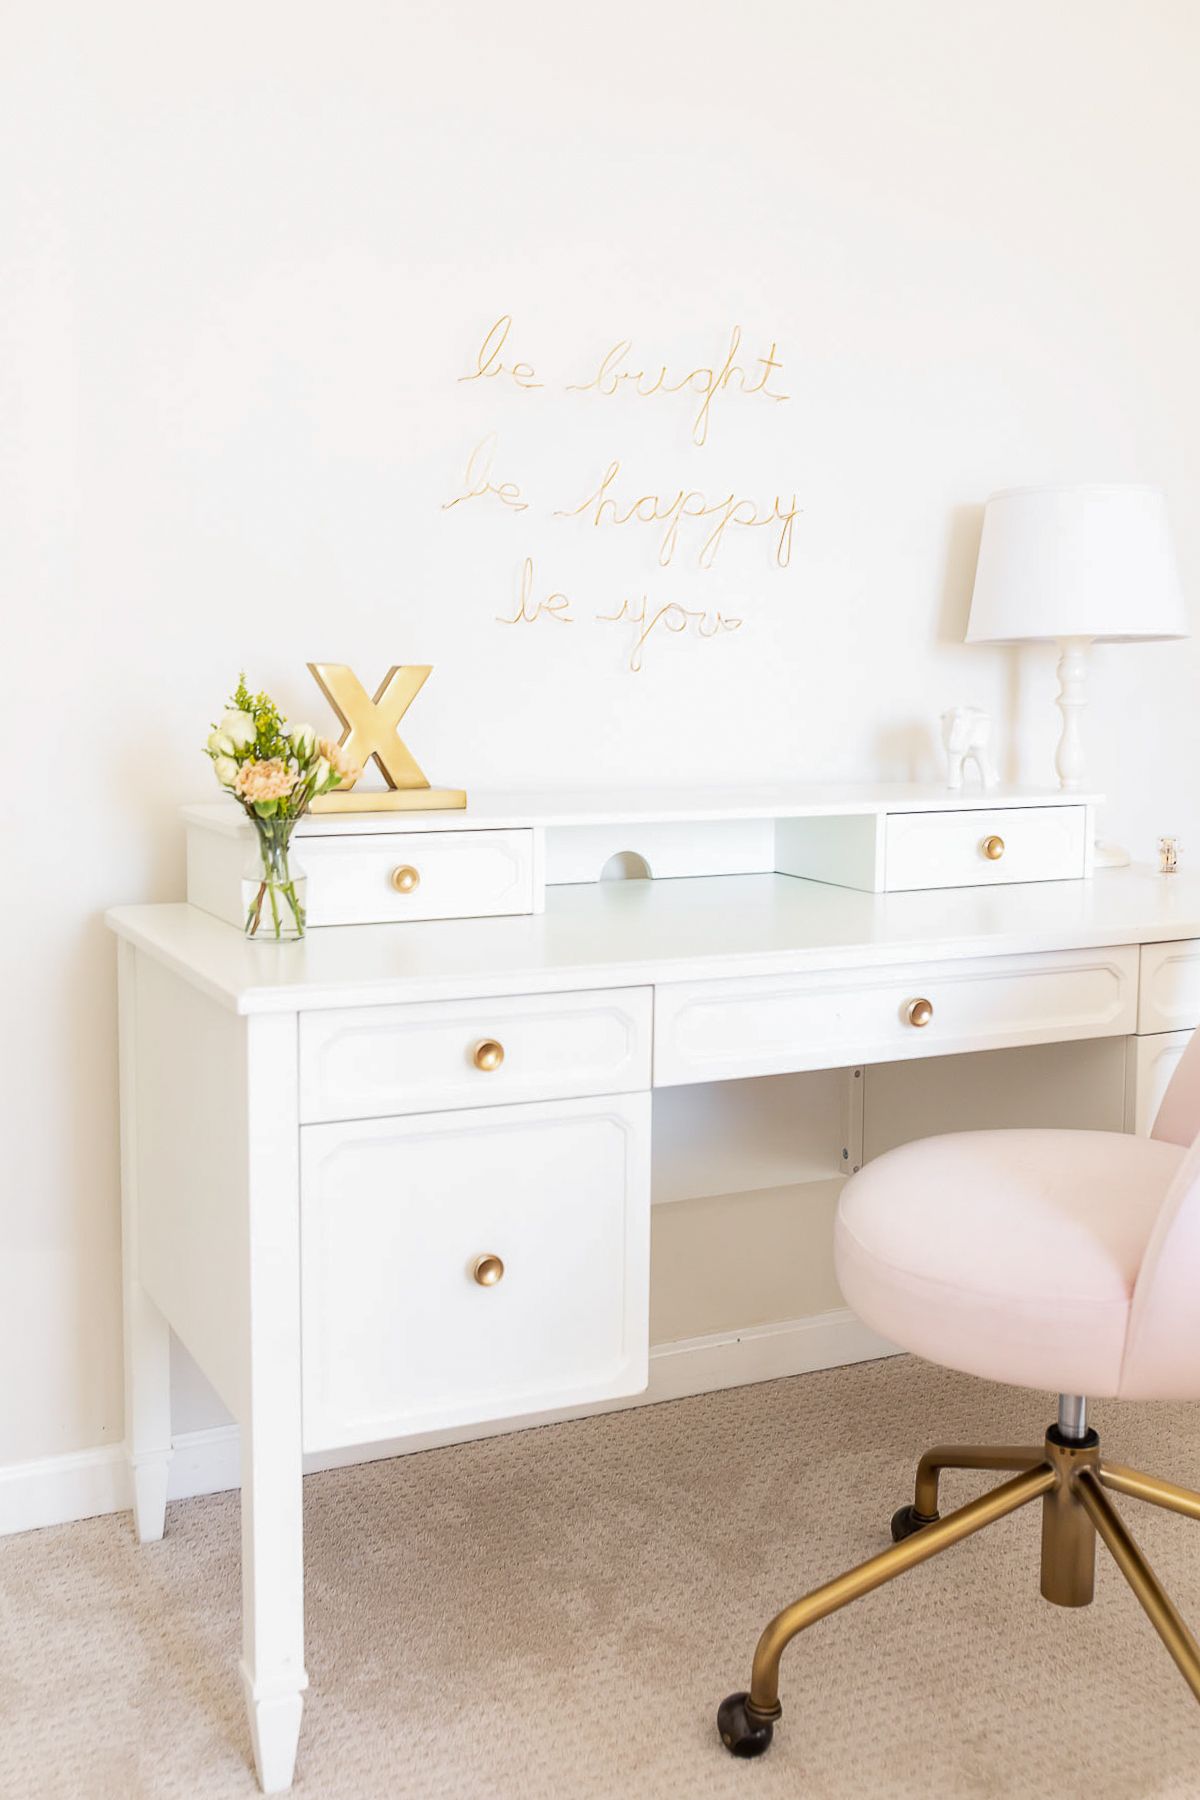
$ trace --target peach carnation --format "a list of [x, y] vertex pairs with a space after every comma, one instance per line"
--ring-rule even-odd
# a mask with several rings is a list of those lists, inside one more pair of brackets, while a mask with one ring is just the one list
[[296, 783], [296, 774], [277, 757], [263, 762], [248, 761], [240, 767], [234, 785], [234, 791], [243, 799], [253, 804], [282, 798], [290, 794]]
[[329, 739], [323, 738], [318, 740], [317, 747], [319, 755], [327, 761], [332, 771], [339, 776], [343, 785], [356, 780], [361, 773], [361, 768], [352, 762], [344, 753], [340, 745]]

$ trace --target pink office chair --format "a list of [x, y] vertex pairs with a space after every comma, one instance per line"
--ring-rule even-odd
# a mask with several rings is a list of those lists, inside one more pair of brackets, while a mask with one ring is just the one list
[[[1058, 1417], [1040, 1448], [936, 1446], [918, 1463], [914, 1501], [891, 1520], [894, 1546], [785, 1607], [763, 1631], [754, 1656], [750, 1689], [727, 1697], [718, 1710], [718, 1733], [731, 1754], [747, 1758], [766, 1751], [781, 1713], [777, 1682], [782, 1651], [806, 1627], [1035, 1499], [1042, 1498], [1041, 1594], [1058, 1606], [1084, 1606], [1093, 1598], [1095, 1539], [1099, 1533], [1194, 1694], [1200, 1700], [1200, 1649], [1108, 1498], [1108, 1489], [1200, 1519], [1200, 1494], [1101, 1458], [1097, 1433], [1087, 1427], [1085, 1395], [1159, 1401], [1200, 1397], [1200, 1037], [1197, 1032], [1171, 1082], [1149, 1139], [1090, 1131], [998, 1130], [937, 1137], [900, 1147], [866, 1166], [843, 1190], [836, 1227], [837, 1270], [846, 1299], [867, 1324], [918, 1356], [986, 1379], [1059, 1392]], [[1012, 1478], [942, 1519], [938, 1511], [938, 1481], [944, 1468], [1014, 1471]]]

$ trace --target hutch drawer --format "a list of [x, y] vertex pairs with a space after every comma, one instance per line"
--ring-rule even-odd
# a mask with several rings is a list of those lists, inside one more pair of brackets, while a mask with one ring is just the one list
[[[532, 829], [361, 833], [355, 836], [309, 830], [298, 833], [293, 841], [293, 860], [307, 876], [308, 926], [319, 927], [531, 913], [535, 908], [535, 834]], [[243, 922], [242, 876], [255, 851], [251, 827], [217, 831], [188, 821], [188, 898], [192, 903], [240, 927]]]
[[650, 1096], [641, 1094], [383, 1121], [305, 1127], [301, 1133], [301, 1289], [304, 1448], [317, 1450], [626, 1395], [643, 1390], [648, 1378], [649, 1189]]
[[314, 925], [377, 923], [523, 913], [533, 911], [533, 834], [531, 830], [397, 833], [347, 842], [345, 838], [313, 836], [297, 841], [297, 854], [309, 877], [309, 924]]
[[652, 991], [649, 987], [452, 1002], [339, 1009], [305, 1013], [300, 1020], [300, 1117], [305, 1123], [646, 1089], [651, 1083]]
[[955, 962], [658, 986], [656, 999], [655, 1084], [661, 1086], [1053, 1041], [1129, 1034], [1136, 1028], [1137, 947], [1123, 947], [982, 958]]
[[898, 813], [888, 814], [885, 830], [885, 886], [888, 891], [957, 886], [976, 886], [1080, 878], [1086, 874], [1088, 809], [1086, 805], [1008, 809]]

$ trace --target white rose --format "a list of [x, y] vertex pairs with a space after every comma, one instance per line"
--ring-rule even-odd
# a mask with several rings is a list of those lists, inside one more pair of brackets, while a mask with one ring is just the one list
[[295, 753], [300, 760], [305, 760], [311, 755], [315, 745], [315, 730], [311, 725], [302, 724], [293, 727], [290, 734]]
[[214, 757], [213, 765], [216, 778], [221, 786], [231, 788], [235, 782], [238, 772], [238, 764], [231, 757], [219, 755]]
[[215, 756], [230, 757], [236, 747], [227, 733], [219, 729], [214, 729], [210, 734], [207, 740], [207, 749]]
[[236, 710], [229, 710], [223, 716], [219, 728], [230, 740], [234, 749], [245, 749], [255, 742], [257, 734], [255, 720], [251, 714]]
[[320, 758], [316, 765], [313, 777], [313, 791], [314, 795], [325, 792], [329, 784], [331, 773], [331, 767], [326, 759]]

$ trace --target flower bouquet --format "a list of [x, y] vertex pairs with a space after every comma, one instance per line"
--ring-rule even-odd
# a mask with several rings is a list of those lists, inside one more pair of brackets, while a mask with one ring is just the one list
[[236, 798], [256, 830], [256, 851], [242, 879], [246, 936], [290, 940], [304, 937], [306, 876], [290, 859], [291, 834], [313, 798], [357, 779], [360, 772], [331, 740], [316, 737], [314, 729], [306, 724], [288, 728], [275, 703], [264, 693], [250, 695], [243, 674], [227, 710], [209, 735], [205, 747], [220, 786]]

